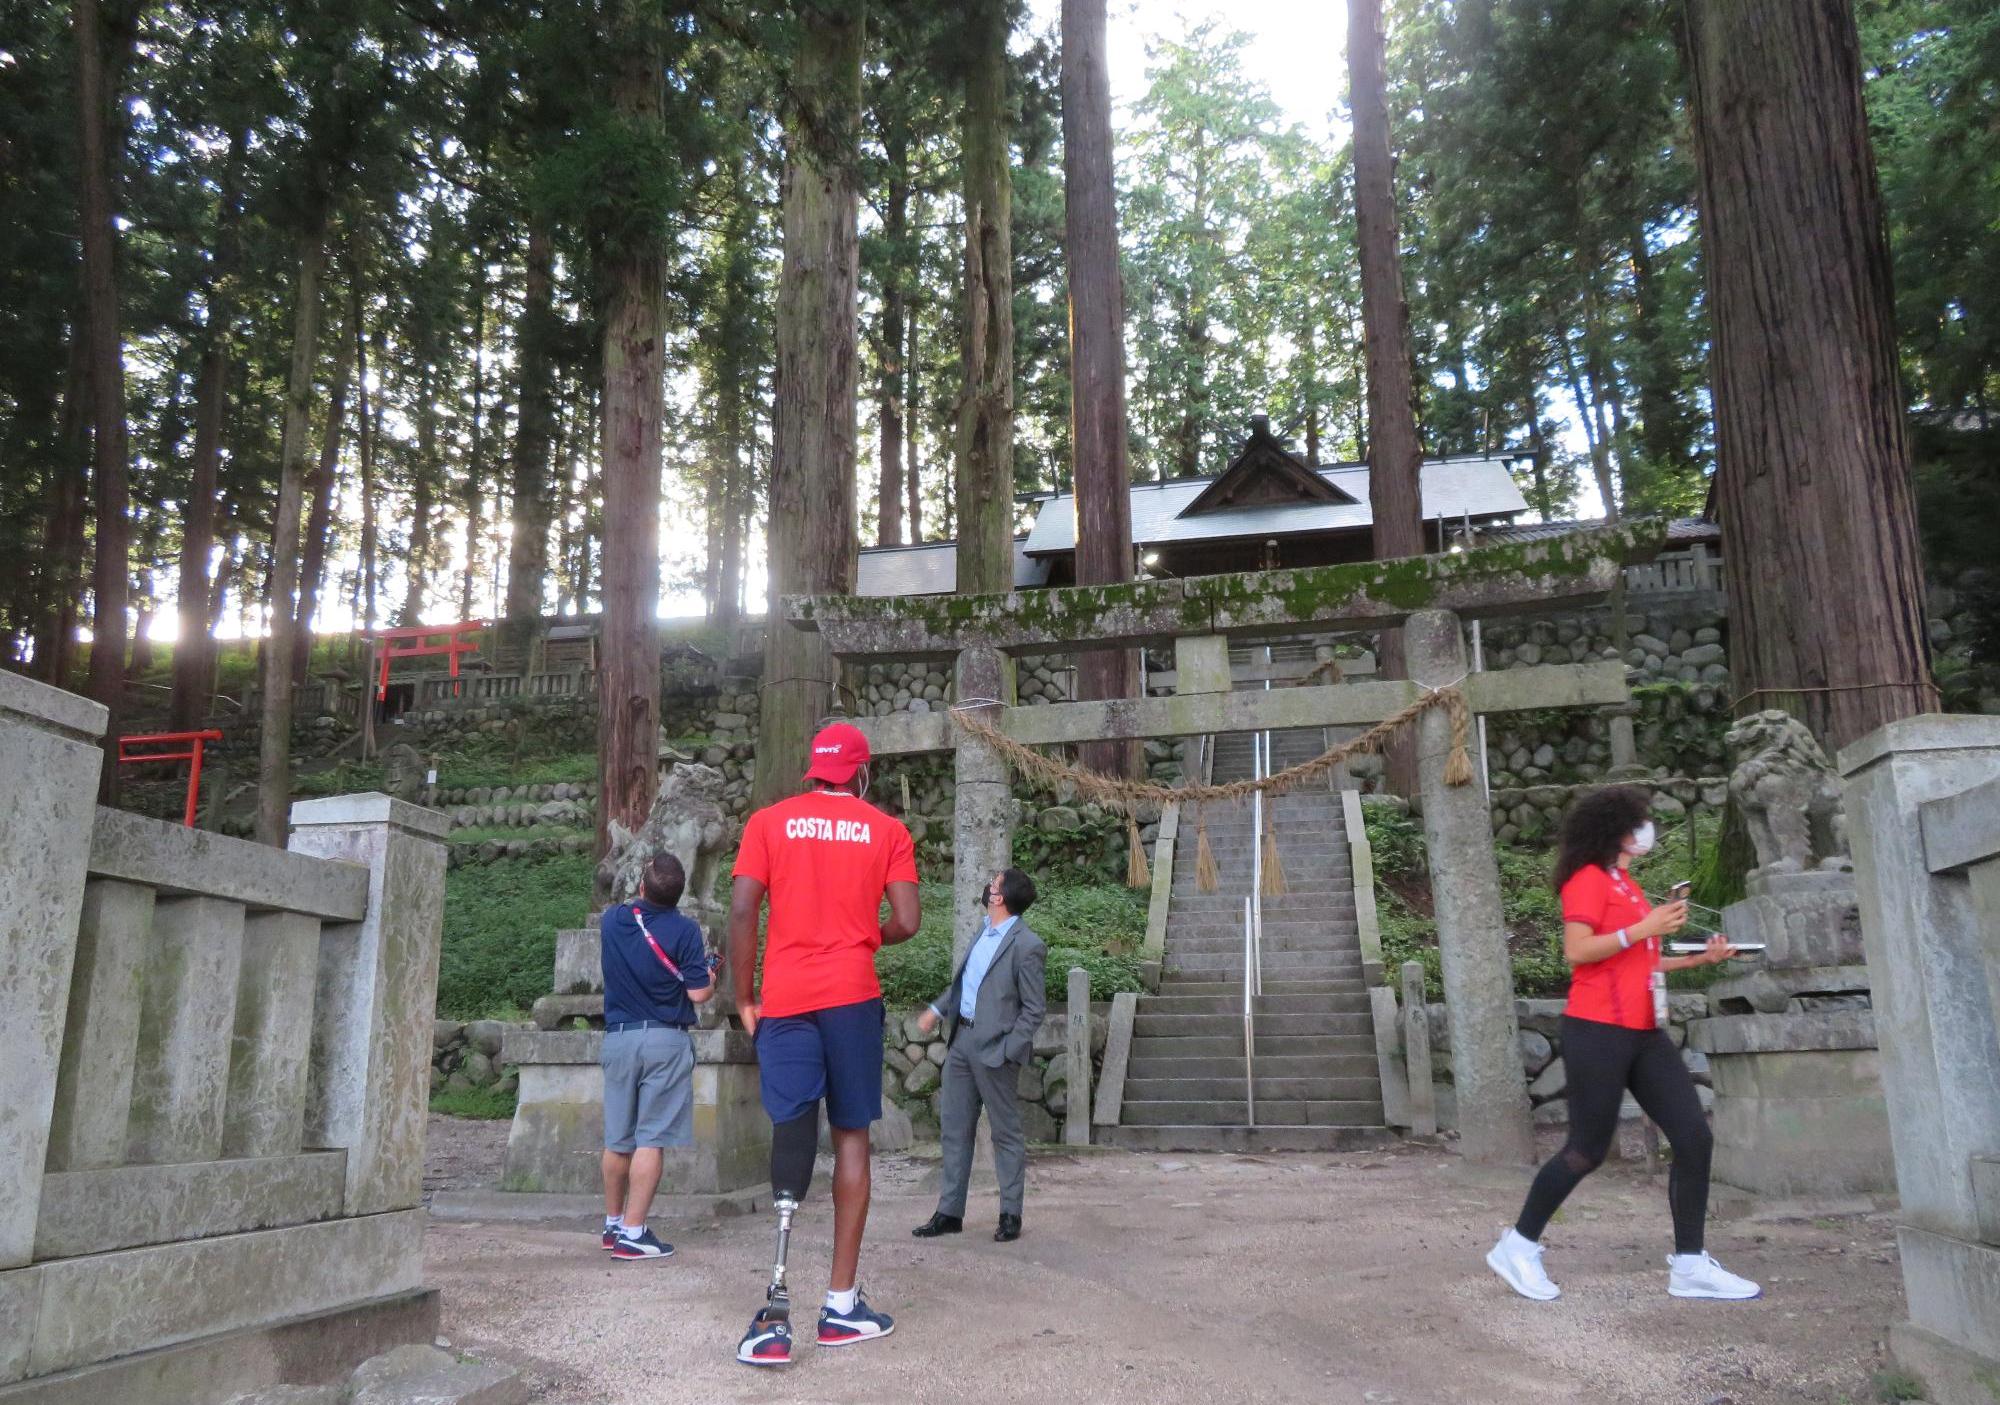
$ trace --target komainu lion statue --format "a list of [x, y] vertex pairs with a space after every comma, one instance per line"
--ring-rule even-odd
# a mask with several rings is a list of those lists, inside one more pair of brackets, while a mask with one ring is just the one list
[[1756, 873], [1802, 872], [1816, 867], [1845, 868], [1849, 851], [1838, 780], [1823, 750], [1807, 728], [1784, 710], [1764, 710], [1738, 720], [1724, 737], [1736, 761], [1728, 789], [1746, 823], [1757, 857]]
[[722, 910], [712, 897], [719, 861], [735, 840], [735, 825], [722, 801], [726, 778], [717, 770], [700, 764], [676, 763], [656, 795], [647, 818], [635, 834], [615, 819], [610, 822], [608, 852], [596, 871], [596, 896], [599, 904], [630, 900], [638, 895], [641, 869], [654, 854], [663, 850], [680, 858], [688, 879], [681, 908], [701, 925], [712, 942], [719, 941]]

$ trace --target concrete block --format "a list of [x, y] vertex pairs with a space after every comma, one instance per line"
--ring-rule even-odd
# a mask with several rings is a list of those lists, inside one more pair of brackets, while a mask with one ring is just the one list
[[581, 994], [603, 994], [600, 931], [594, 926], [580, 929], [560, 930], [556, 933], [556, 949], [553, 993], [558, 995]]
[[0, 1272], [0, 1384], [20, 1379], [28, 1373], [33, 1351], [36, 1323], [40, 1306], [42, 1271], [38, 1266]]
[[461, 1358], [431, 1346], [409, 1344], [361, 1365], [352, 1376], [350, 1405], [524, 1405], [529, 1397], [526, 1382], [516, 1370], [496, 1364]]
[[162, 893], [195, 894], [234, 901], [253, 909], [303, 911], [330, 921], [355, 921], [365, 912], [368, 896], [368, 876], [350, 865], [322, 863], [268, 846], [121, 811], [103, 810], [93, 831], [89, 866], [92, 874], [155, 887]]
[[1906, 1225], [1898, 1228], [1898, 1242], [1912, 1324], [2000, 1366], [2000, 1247], [1977, 1244]]
[[162, 898], [155, 905], [149, 956], [144, 977], [127, 1149], [128, 1160], [142, 1164], [214, 1160], [221, 1154], [245, 917], [241, 903], [205, 896]]
[[135, 1166], [52, 1173], [47, 1177], [35, 1251], [38, 1260], [69, 1258], [147, 1245], [220, 1236], [334, 1218], [341, 1212], [345, 1154], [335, 1151], [242, 1160]]
[[1834, 1010], [1808, 1013], [1719, 1016], [1689, 1024], [1687, 1046], [1713, 1056], [1843, 1050], [1871, 1050], [1877, 1048], [1876, 1021], [1872, 1010]]
[[30, 1370], [38, 1375], [237, 1328], [269, 1323], [418, 1288], [421, 1284], [423, 1212], [409, 1211], [127, 1250], [41, 1264], [42, 1290]]
[[6, 774], [9, 790], [6, 823], [0, 827], [0, 1028], [0, 1050], [5, 1050], [7, 1076], [0, 1083], [0, 1269], [26, 1263], [31, 1253], [59, 1065], [102, 753], [96, 744], [105, 727], [105, 710], [86, 700], [0, 670], [0, 774]]
[[1978, 1238], [1985, 1243], [2000, 1247], [2000, 1154], [1973, 1157], [1970, 1167], [1976, 1201]]
[[118, 1165], [125, 1161], [143, 983], [155, 898], [153, 888], [111, 880], [92, 880], [86, 887], [50, 1134], [48, 1169], [54, 1171]]
[[[1726, 1091], [1726, 1074], [1717, 1081], [1712, 1122], [1715, 1142], [1713, 1175], [1718, 1182], [1768, 1196], [1815, 1197], [1894, 1193], [1896, 1171], [1880, 1089], [1823, 1096], [1772, 1094], [1747, 1096]], [[1842, 1059], [1841, 1055], [1805, 1054], [1717, 1061], [1717, 1067], [1786, 1058], [1800, 1071]]]
[[228, 1157], [277, 1157], [299, 1152], [303, 1131], [307, 1068], [317, 976], [320, 921], [306, 914], [273, 912], [253, 915], [245, 923], [222, 1150]]
[[[1099, 1126], [1117, 1126], [1121, 1118], [1123, 1096], [1134, 1032], [1137, 998], [1136, 993], [1124, 992], [1114, 996], [1111, 1006], [1107, 1039], [1100, 1080], [1092, 1113], [1092, 1124]], [[1038, 1079], [1036, 1094], [1040, 1091]]]
[[443, 901], [446, 817], [379, 794], [300, 802], [293, 807], [291, 848], [296, 854], [360, 864], [368, 870], [368, 906], [362, 921], [322, 926], [308, 1072], [304, 1146], [348, 1150], [346, 1208], [349, 1214], [375, 1213], [420, 1203]]
[[1388, 986], [1376, 985], [1369, 988], [1370, 1009], [1379, 1083], [1382, 1091], [1385, 1126], [1408, 1129], [1412, 1118], [1409, 1078], [1403, 1056], [1400, 1020], [1395, 993]]

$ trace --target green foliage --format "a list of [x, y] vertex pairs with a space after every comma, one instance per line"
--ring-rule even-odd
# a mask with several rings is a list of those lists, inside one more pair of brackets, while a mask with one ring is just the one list
[[492, 840], [504, 841], [552, 838], [566, 838], [594, 832], [567, 825], [539, 823], [528, 826], [470, 826], [454, 829], [449, 836], [449, 842], [455, 845], [473, 846]]
[[519, 1098], [515, 1090], [503, 1090], [491, 1086], [482, 1088], [459, 1089], [441, 1088], [432, 1093], [429, 1106], [432, 1113], [444, 1116], [481, 1120], [495, 1120], [512, 1119]]
[[1922, 1380], [1908, 1372], [1897, 1368], [1889, 1368], [1877, 1372], [1872, 1376], [1871, 1385], [1876, 1400], [1887, 1403], [1925, 1400], [1929, 1394]]
[[384, 771], [381, 763], [344, 760], [330, 767], [295, 774], [292, 788], [295, 795], [302, 797], [325, 796], [384, 790], [386, 786]]
[[[1029, 923], [1049, 948], [1046, 969], [1047, 999], [1056, 1007], [1066, 998], [1067, 970], [1078, 965], [1090, 973], [1092, 1000], [1109, 999], [1115, 992], [1140, 990], [1139, 963], [1132, 950], [1144, 936], [1145, 899], [1121, 887], [1071, 887], [1046, 887], [1028, 915]], [[948, 884], [925, 884], [922, 889], [923, 923], [916, 937], [877, 953], [877, 967], [886, 1003], [892, 1007], [918, 1006], [935, 998], [952, 980], [952, 894]]]
[[1079, 826], [1049, 830], [1033, 825], [1018, 826], [1012, 842], [1012, 863], [1035, 878], [1038, 886], [1087, 885], [1123, 883], [1128, 857], [1127, 830], [1122, 816], [1085, 816]]
[[574, 751], [515, 760], [510, 747], [481, 738], [469, 739], [467, 745], [439, 757], [438, 786], [446, 788], [464, 788], [590, 782], [598, 780], [596, 753]]
[[473, 1018], [501, 1003], [525, 1007], [549, 991], [553, 976], [555, 930], [584, 926], [591, 915], [594, 863], [588, 855], [561, 855], [538, 860], [512, 860], [453, 869], [446, 873], [443, 941], [438, 994], [438, 1012], [451, 1018]]

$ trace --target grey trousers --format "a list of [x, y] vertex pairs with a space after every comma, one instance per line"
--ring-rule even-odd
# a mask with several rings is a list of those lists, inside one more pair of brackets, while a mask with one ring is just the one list
[[995, 1069], [976, 1062], [967, 1053], [967, 1041], [955, 1039], [943, 1065], [940, 1105], [942, 1168], [939, 1213], [962, 1218], [965, 1209], [979, 1113], [983, 1105], [989, 1120], [1002, 1213], [1021, 1216], [1024, 1198], [1026, 1147], [1018, 1096], [1019, 1065], [1007, 1064]]

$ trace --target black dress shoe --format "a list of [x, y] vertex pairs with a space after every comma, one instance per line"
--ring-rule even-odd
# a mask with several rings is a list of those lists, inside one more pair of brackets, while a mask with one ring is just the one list
[[961, 1232], [963, 1227], [962, 1217], [950, 1216], [940, 1213], [934, 1213], [928, 1221], [912, 1231], [914, 1236], [926, 1238]]
[[1003, 1213], [999, 1216], [999, 1224], [994, 1236], [995, 1242], [1012, 1242], [1020, 1237], [1022, 1230], [1022, 1221], [1021, 1216]]

